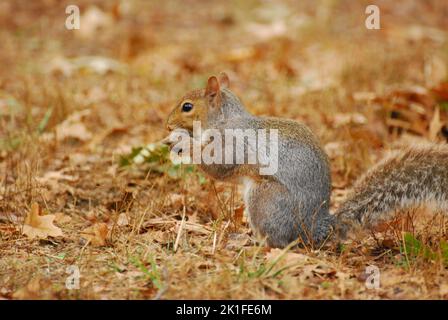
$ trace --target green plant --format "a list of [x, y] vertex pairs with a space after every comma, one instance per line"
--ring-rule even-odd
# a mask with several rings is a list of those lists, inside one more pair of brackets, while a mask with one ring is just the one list
[[409, 267], [410, 262], [415, 262], [418, 257], [422, 258], [427, 261], [434, 261], [440, 259], [445, 266], [448, 266], [448, 242], [442, 239], [438, 245], [438, 250], [430, 247], [419, 240], [414, 236], [410, 233], [405, 233], [403, 237], [403, 242], [400, 247], [400, 252], [406, 256], [407, 263], [405, 264]]
[[[155, 288], [161, 290], [163, 287], [161, 274], [153, 257], [148, 257], [146, 264], [142, 262], [140, 258], [138, 257], [132, 257], [131, 256], [130, 261], [133, 265], [139, 269]], [[150, 269], [145, 265], [149, 264]]]
[[196, 175], [200, 184], [204, 184], [206, 180], [205, 176], [201, 173], [192, 165], [173, 164], [169, 157], [170, 151], [167, 145], [153, 143], [143, 147], [136, 147], [128, 154], [121, 156], [119, 162], [120, 167], [135, 165], [147, 164], [149, 170], [167, 175], [172, 178], [176, 179], [183, 178], [187, 175], [192, 174]]

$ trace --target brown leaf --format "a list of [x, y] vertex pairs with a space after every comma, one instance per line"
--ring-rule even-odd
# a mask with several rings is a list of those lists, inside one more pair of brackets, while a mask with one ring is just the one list
[[241, 225], [243, 221], [244, 211], [245, 208], [244, 205], [242, 205], [234, 210], [234, 223], [237, 225]]
[[106, 223], [97, 223], [85, 229], [81, 232], [83, 238], [84, 238], [89, 241], [90, 244], [94, 246], [105, 246], [106, 244], [106, 237], [107, 239], [109, 229]]
[[226, 244], [226, 248], [230, 250], [238, 250], [247, 245], [250, 243], [250, 239], [249, 235], [242, 233], [230, 233], [228, 236], [227, 242]]
[[333, 116], [333, 126], [336, 128], [342, 127], [351, 124], [359, 125], [363, 125], [367, 123], [367, 120], [365, 116], [359, 113], [340, 113]]
[[71, 217], [67, 215], [66, 216], [63, 212], [59, 212], [55, 214], [55, 221], [59, 223], [59, 224], [63, 224], [71, 221]]
[[45, 298], [42, 293], [43, 289], [48, 287], [49, 284], [40, 277], [35, 277], [28, 283], [23, 287], [14, 292], [12, 296], [14, 299], [25, 300], [33, 300]]
[[117, 223], [118, 226], [127, 226], [129, 223], [129, 219], [126, 213], [122, 212], [124, 213], [122, 213], [118, 216]]
[[287, 31], [287, 28], [284, 22], [285, 21], [279, 20], [281, 21], [277, 21], [270, 23], [272, 24], [266, 24], [252, 23], [247, 26], [247, 29], [256, 37], [263, 40], [267, 40], [272, 38], [277, 37], [284, 35]]
[[448, 82], [445, 82], [441, 83], [436, 87], [432, 89], [432, 91], [436, 96], [438, 101], [447, 101], [448, 99]]
[[270, 263], [275, 263], [280, 266], [284, 266], [301, 265], [307, 264], [311, 259], [307, 256], [302, 254], [289, 251], [285, 251], [281, 249], [276, 248], [270, 250], [266, 255], [266, 261]]
[[113, 24], [114, 20], [112, 15], [107, 12], [102, 11], [101, 9], [95, 6], [89, 6], [82, 15], [81, 19], [82, 23], [82, 27], [75, 33], [81, 38], [90, 39], [98, 35], [98, 31], [103, 28], [104, 29], [108, 28]]
[[185, 202], [184, 195], [176, 193], [172, 193], [168, 196], [169, 202], [169, 204], [173, 207], [177, 209], [182, 208]]
[[55, 181], [64, 181], [62, 180], [73, 182], [78, 180], [77, 176], [68, 175], [63, 172], [66, 170], [61, 170], [59, 171], [51, 171], [47, 172], [41, 177], [37, 178], [38, 182], [44, 184], [51, 184]]
[[240, 47], [242, 48], [237, 48], [233, 49], [224, 56], [224, 59], [230, 62], [239, 62], [247, 60], [253, 58], [257, 53], [257, 52], [254, 48], [246, 47]]
[[91, 111], [88, 109], [82, 111], [76, 112], [72, 114], [65, 120], [56, 127], [56, 135], [58, 140], [61, 141], [71, 138], [72, 139], [76, 139], [84, 142], [92, 138], [92, 134], [82, 122], [81, 122], [84, 117], [90, 115]]
[[55, 218], [55, 215], [41, 215], [41, 209], [37, 203], [32, 203], [30, 211], [25, 219], [25, 224], [24, 224], [22, 233], [32, 239], [37, 238], [45, 239], [49, 236], [55, 237], [63, 235], [62, 230], [54, 225], [53, 222]]

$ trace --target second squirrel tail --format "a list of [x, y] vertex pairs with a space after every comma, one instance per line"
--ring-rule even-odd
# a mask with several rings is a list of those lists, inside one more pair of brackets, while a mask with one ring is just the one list
[[336, 220], [336, 231], [339, 236], [344, 237], [349, 229], [355, 224], [370, 228], [385, 220], [389, 219], [394, 211], [424, 205], [433, 205], [438, 209], [448, 211], [448, 145], [423, 145], [416, 147], [411, 147], [394, 153], [382, 160], [357, 181], [348, 197], [341, 205], [335, 214]]

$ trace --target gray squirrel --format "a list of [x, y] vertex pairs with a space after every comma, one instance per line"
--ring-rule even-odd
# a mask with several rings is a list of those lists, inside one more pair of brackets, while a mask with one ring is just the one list
[[303, 124], [288, 119], [256, 117], [248, 112], [240, 101], [229, 89], [229, 77], [223, 72], [218, 77], [212, 76], [208, 79], [206, 88], [192, 91], [183, 96], [169, 116], [167, 122], [168, 130], [184, 129], [193, 135], [193, 121], [200, 121], [203, 128], [220, 130], [231, 129], [278, 129], [278, 171], [271, 175], [260, 175], [259, 170], [260, 164], [211, 164], [199, 163], [199, 168], [214, 179], [225, 181], [242, 181], [244, 185], [244, 200], [251, 227], [259, 237], [265, 238], [269, 247], [284, 247], [298, 239], [307, 244], [320, 244], [333, 235], [344, 238], [349, 230], [355, 226], [370, 228], [387, 218], [388, 214], [393, 211], [430, 203], [443, 210], [448, 209], [448, 147], [444, 145], [426, 145], [407, 148], [392, 154], [381, 161], [357, 181], [346, 199], [334, 214], [330, 214], [331, 178], [329, 161], [318, 140], [309, 128]]

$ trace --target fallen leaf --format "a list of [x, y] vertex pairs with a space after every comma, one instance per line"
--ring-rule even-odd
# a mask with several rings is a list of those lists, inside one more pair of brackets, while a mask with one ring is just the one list
[[64, 123], [64, 124], [58, 127], [57, 130], [57, 136], [60, 141], [64, 140], [67, 138], [73, 138], [77, 139], [81, 141], [86, 141], [90, 139], [91, 139], [92, 135], [88, 130], [84, 124], [80, 123]]
[[315, 266], [315, 267], [312, 271], [314, 274], [315, 275], [321, 278], [331, 278], [335, 276], [337, 272], [336, 269], [333, 268], [328, 266], [319, 264], [320, 265]]
[[239, 62], [247, 60], [252, 58], [256, 56], [257, 52], [254, 48], [248, 47], [242, 47], [240, 48], [235, 48], [226, 53], [223, 58], [228, 61], [231, 62]]
[[272, 249], [266, 254], [266, 258], [267, 262], [274, 263], [280, 263], [280, 265], [290, 265], [288, 266], [295, 265], [303, 265], [311, 260], [308, 256], [302, 254], [291, 252], [289, 251], [285, 252], [281, 249], [275, 248], [276, 249]]
[[85, 212], [85, 218], [91, 222], [95, 222], [97, 219], [96, 213], [95, 210], [92, 210]]
[[155, 241], [162, 244], [166, 243], [170, 241], [172, 237], [170, 232], [166, 232], [158, 230], [148, 233], [148, 234], [150, 237], [151, 241]]
[[276, 21], [269, 24], [252, 23], [247, 26], [248, 31], [254, 35], [256, 37], [263, 40], [267, 40], [271, 38], [282, 36], [287, 32], [287, 28], [284, 22], [285, 21], [279, 20], [281, 21]]
[[55, 214], [55, 221], [59, 223], [59, 224], [63, 224], [68, 222], [71, 221], [71, 217], [67, 215], [66, 216], [63, 212], [59, 212]]
[[62, 171], [51, 171], [47, 172], [41, 177], [37, 178], [38, 182], [44, 184], [50, 183], [54, 181], [64, 180], [68, 181], [73, 182], [78, 180], [78, 177], [65, 174], [64, 175], [64, 170], [60, 170]]
[[448, 99], [448, 82], [442, 82], [437, 86], [431, 89], [431, 90], [436, 96], [438, 101], [447, 101]]
[[22, 233], [32, 239], [37, 238], [45, 239], [49, 236], [55, 237], [63, 235], [62, 230], [54, 225], [53, 222], [56, 216], [54, 215], [46, 215], [42, 216], [40, 206], [36, 203], [31, 204], [31, 209], [25, 219], [25, 224], [24, 224]]
[[367, 120], [365, 116], [359, 113], [340, 113], [333, 116], [333, 125], [335, 128], [339, 128], [350, 124], [362, 125], [367, 123]]
[[48, 282], [46, 282], [40, 277], [35, 277], [30, 281], [23, 287], [14, 292], [12, 296], [14, 299], [25, 300], [35, 300], [44, 298], [46, 298], [42, 296], [42, 290], [47, 287], [48, 287]]
[[226, 249], [231, 250], [238, 250], [247, 245], [250, 243], [250, 238], [247, 234], [241, 233], [229, 233], [226, 245]]
[[187, 232], [191, 232], [199, 234], [208, 235], [212, 232], [211, 228], [207, 226], [201, 225], [202, 224], [191, 223], [187, 221], [185, 224], [184, 228]]
[[97, 36], [98, 30], [105, 29], [113, 24], [114, 21], [113, 16], [108, 13], [103, 11], [99, 8], [95, 6], [90, 6], [81, 17], [82, 27], [78, 30], [76, 30], [76, 34], [81, 38], [89, 39]]
[[[74, 59], [70, 59], [60, 56], [56, 56], [48, 62], [48, 66], [44, 66], [47, 73], [60, 74], [69, 77], [75, 73], [85, 71], [96, 74], [103, 75], [114, 72], [118, 73], [122, 73], [125, 69], [124, 65], [114, 59], [98, 56], [82, 56]], [[93, 101], [91, 98], [99, 100], [103, 98], [98, 91], [94, 91], [86, 97], [86, 102]]]
[[92, 134], [81, 121], [86, 116], [90, 114], [90, 110], [87, 109], [82, 111], [73, 113], [65, 120], [56, 127], [56, 135], [58, 140], [62, 141], [68, 138], [77, 139], [83, 142], [92, 139]]
[[360, 91], [358, 92], [354, 92], [352, 95], [353, 99], [356, 101], [370, 101], [375, 99], [376, 98], [376, 94], [375, 92], [365, 91]]
[[120, 226], [127, 226], [129, 224], [129, 220], [126, 213], [121, 213], [118, 217], [117, 221], [117, 225]]
[[402, 40], [409, 41], [422, 42], [427, 40], [432, 41], [436, 43], [442, 43], [446, 41], [446, 36], [445, 31], [437, 28], [432, 27], [428, 27], [416, 24], [410, 25], [393, 27], [389, 28], [387, 32], [388, 36], [392, 38], [397, 38], [393, 40]]
[[104, 75], [108, 73], [123, 73], [125, 69], [125, 65], [124, 65], [116, 60], [110, 58], [99, 56], [83, 56], [73, 60], [73, 64], [75, 65], [78, 70], [86, 71], [90, 73], [96, 73], [94, 74]]
[[169, 198], [169, 203], [172, 207], [177, 208], [182, 208], [184, 203], [184, 195], [176, 193], [171, 193], [173, 194], [170, 194], [168, 198]]
[[85, 229], [81, 232], [83, 238], [84, 238], [89, 241], [90, 244], [94, 246], [105, 246], [106, 244], [106, 239], [109, 231], [108, 227], [106, 223], [97, 223]]
[[244, 205], [242, 205], [234, 210], [234, 223], [237, 225], [241, 225], [243, 221], [244, 213], [245, 208]]
[[330, 159], [334, 159], [340, 156], [343, 157], [346, 153], [347, 144], [346, 142], [338, 141], [328, 142], [324, 147], [324, 149], [327, 154], [330, 158]]

